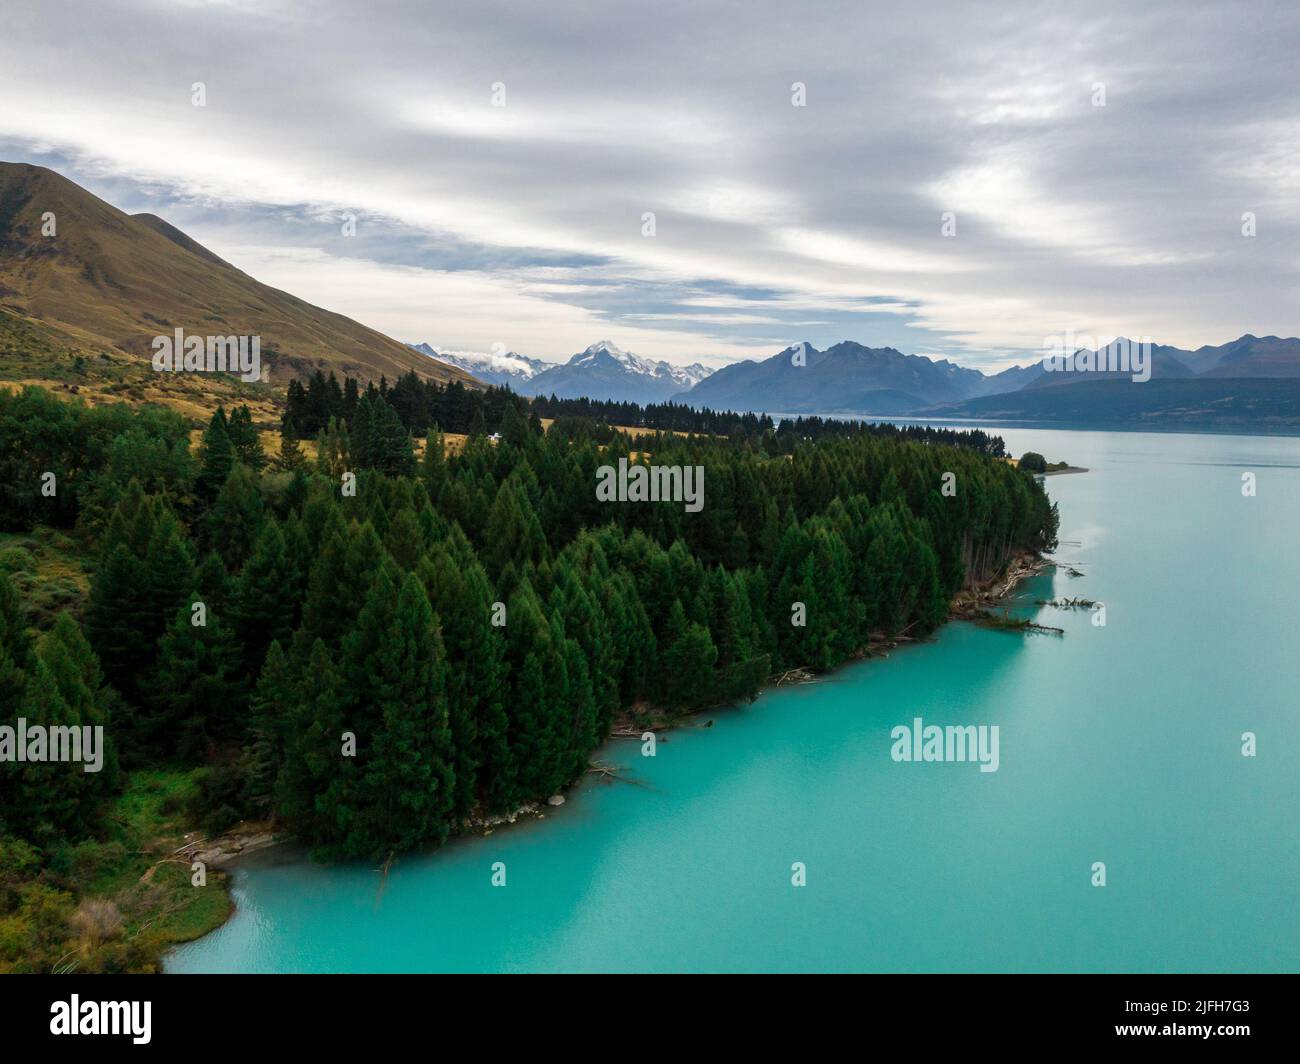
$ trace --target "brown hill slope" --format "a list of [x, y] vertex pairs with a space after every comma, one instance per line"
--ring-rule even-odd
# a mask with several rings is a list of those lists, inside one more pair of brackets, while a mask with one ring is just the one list
[[[411, 369], [427, 379], [473, 381], [465, 372], [423, 356], [379, 332], [259, 282], [223, 260], [163, 220], [148, 214], [128, 215], [51, 170], [33, 165], [0, 162], [0, 308], [42, 322], [94, 349], [112, 348], [147, 362], [153, 337], [181, 328], [191, 335], [260, 335], [262, 360], [273, 383], [309, 374], [318, 368], [368, 379], [386, 375], [391, 381]], [[56, 236], [42, 236], [42, 217], [47, 211], [55, 214]]]

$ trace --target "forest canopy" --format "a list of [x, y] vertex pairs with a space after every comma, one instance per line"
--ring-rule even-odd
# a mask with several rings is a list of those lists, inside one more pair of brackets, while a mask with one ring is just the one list
[[[0, 766], [0, 836], [34, 861], [102, 830], [105, 804], [131, 774], [167, 764], [202, 768], [198, 811], [211, 832], [242, 818], [273, 818], [327, 857], [376, 859], [441, 842], [475, 816], [508, 812], [573, 784], [617, 720], [667, 716], [752, 699], [776, 672], [831, 669], [860, 653], [874, 636], [925, 635], [943, 622], [957, 590], [994, 574], [1016, 553], [1052, 547], [1057, 514], [1036, 479], [1001, 459], [1002, 440], [978, 434], [802, 419], [775, 425], [767, 418], [517, 397], [407, 381], [369, 390], [320, 378], [291, 390], [276, 454], [267, 455], [247, 409], [217, 410], [193, 447], [188, 423], [173, 410], [67, 403], [36, 387], [0, 392], [0, 527], [11, 532], [50, 528], [73, 543], [89, 574], [88, 594], [51, 617], [32, 608], [21, 558], [0, 567], [0, 718], [103, 724], [110, 768], [92, 776], [54, 766]], [[600, 502], [595, 491], [598, 468], [622, 459], [704, 469], [706, 505], [696, 514], [679, 505]], [[616, 418], [656, 429], [634, 440], [611, 425]], [[441, 431], [454, 426], [470, 437], [452, 454]]]

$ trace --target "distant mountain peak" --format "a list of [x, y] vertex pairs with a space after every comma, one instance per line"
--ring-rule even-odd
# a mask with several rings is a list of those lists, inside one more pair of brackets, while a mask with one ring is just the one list
[[509, 351], [500, 353], [467, 351], [437, 350], [427, 343], [409, 344], [412, 349], [440, 362], [464, 371], [484, 383], [500, 387], [507, 386], [518, 392], [524, 391], [524, 385], [539, 374], [550, 368], [554, 364]]

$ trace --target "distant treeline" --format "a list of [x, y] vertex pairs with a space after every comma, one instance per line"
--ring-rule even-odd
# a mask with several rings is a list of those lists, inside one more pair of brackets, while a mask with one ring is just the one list
[[[788, 453], [770, 454], [752, 441], [662, 434], [652, 438], [655, 463], [704, 468], [704, 510], [688, 514], [680, 503], [609, 503], [596, 498], [597, 471], [645, 445], [618, 433], [606, 444], [541, 428], [510, 393], [420, 387], [424, 397], [475, 397], [480, 415], [503, 402], [499, 442], [475, 435], [453, 456], [435, 431], [418, 464], [395, 397], [400, 385], [357, 395], [350, 432], [327, 422], [319, 455], [308, 461], [288, 431], [275, 458], [265, 456], [246, 409], [216, 412], [195, 449], [185, 420], [173, 411], [64, 403], [39, 387], [0, 393], [5, 529], [48, 523], [66, 528], [82, 543], [92, 579], [80, 625], [65, 613], [49, 631], [36, 631], [12, 580], [0, 568], [0, 720], [105, 724], [111, 763], [129, 772], [165, 764], [207, 765], [202, 804], [208, 831], [242, 818], [274, 816], [326, 855], [377, 858], [442, 841], [474, 814], [507, 812], [573, 784], [621, 714], [676, 713], [753, 698], [772, 674], [800, 666], [825, 671], [855, 656], [875, 635], [926, 634], [946, 619], [949, 599], [967, 580], [992, 574], [1014, 551], [1052, 546], [1057, 513], [1033, 477], [971, 448], [910, 441], [902, 431], [830, 433], [813, 421]], [[83, 775], [75, 765], [0, 766], [0, 831], [48, 853], [99, 830], [95, 812], [118, 784], [117, 771]], [[45, 472], [57, 477], [57, 498], [39, 490]]]
[[284, 420], [302, 439], [326, 429], [331, 417], [351, 430], [360, 399], [366, 394], [383, 398], [411, 434], [423, 438], [433, 427], [449, 433], [473, 435], [498, 431], [508, 406], [528, 416], [563, 421], [566, 436], [581, 431], [600, 442], [609, 442], [615, 427], [724, 436], [739, 441], [768, 438], [774, 442], [771, 453], [788, 453], [798, 441], [865, 435], [963, 447], [999, 458], [1006, 454], [1002, 438], [977, 431], [832, 419], [813, 416], [782, 419], [778, 425], [769, 415], [697, 409], [669, 402], [648, 405], [585, 398], [523, 397], [503, 388], [473, 389], [455, 381], [444, 385], [409, 372], [392, 385], [384, 378], [363, 388], [357, 378], [345, 377], [342, 385], [331, 371], [328, 377], [318, 370], [305, 385], [296, 379], [289, 383]]

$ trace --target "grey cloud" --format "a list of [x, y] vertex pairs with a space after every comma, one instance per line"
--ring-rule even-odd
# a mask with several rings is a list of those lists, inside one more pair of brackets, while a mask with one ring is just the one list
[[[605, 321], [651, 328], [703, 291], [768, 293], [745, 312], [792, 322], [830, 321], [794, 338], [829, 343], [847, 336], [981, 362], [1036, 356], [1042, 336], [1064, 330], [1149, 334], [1190, 347], [1250, 333], [1295, 333], [1300, 93], [1292, 72], [1300, 14], [1286, 5], [1076, 3], [914, 6], [859, 4], [424, 4], [54, 3], [16, 15], [0, 44], [0, 136], [37, 162], [41, 144], [52, 146], [75, 178], [131, 195], [130, 178], [146, 179], [201, 230], [235, 243], [303, 242], [345, 255], [296, 219], [347, 207], [385, 220], [346, 255], [437, 270], [475, 269], [517, 284], [534, 267], [565, 263], [619, 288], [595, 297], [554, 294]], [[701, 356], [771, 339], [772, 325], [730, 326], [714, 315], [683, 313], [679, 328], [697, 332]], [[825, 315], [819, 306], [852, 298], [898, 301], [912, 312]], [[815, 243], [791, 247], [785, 230], [832, 235], [867, 249], [859, 262]], [[208, 108], [188, 107], [191, 81], [208, 83]], [[906, 258], [951, 262], [954, 269], [905, 270]], [[1259, 237], [1240, 237], [1241, 212], [1258, 213]], [[940, 235], [942, 210], [957, 211], [958, 237]], [[657, 212], [658, 236], [640, 237], [641, 212]], [[808, 107], [790, 106], [791, 82], [807, 83]], [[491, 83], [506, 83], [507, 108], [490, 108]], [[430, 311], [426, 340], [440, 342], [440, 317]], [[1106, 84], [1106, 107], [1091, 106], [1093, 82]], [[595, 337], [574, 335], [555, 342], [578, 351]], [[457, 336], [463, 345], [485, 347], [490, 337]], [[106, 133], [98, 114], [124, 124]]]

